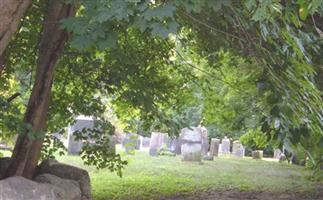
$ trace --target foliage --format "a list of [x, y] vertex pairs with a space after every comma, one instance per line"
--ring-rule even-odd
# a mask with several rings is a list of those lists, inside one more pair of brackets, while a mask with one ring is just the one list
[[86, 165], [92, 165], [99, 169], [107, 168], [111, 171], [116, 171], [119, 176], [122, 177], [122, 169], [127, 163], [127, 161], [123, 161], [120, 156], [121, 155], [115, 153], [114, 147], [115, 143], [112, 136], [114, 133], [115, 128], [109, 122], [101, 120], [95, 121], [94, 128], [85, 128], [80, 131], [76, 131], [72, 134], [75, 136], [75, 140], [78, 141], [78, 140], [83, 142], [83, 146], [80, 153], [82, 159]]
[[262, 132], [260, 128], [255, 128], [257, 129], [251, 129], [245, 134], [240, 137], [240, 139], [241, 143], [249, 148], [253, 149], [254, 150], [262, 150], [266, 147], [267, 143], [267, 139], [265, 134]]

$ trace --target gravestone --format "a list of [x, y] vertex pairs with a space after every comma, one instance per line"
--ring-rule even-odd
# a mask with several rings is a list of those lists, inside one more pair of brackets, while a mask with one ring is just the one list
[[165, 143], [165, 142], [167, 135], [164, 133], [156, 132], [152, 132], [150, 140], [149, 149], [150, 147], [149, 152], [149, 154], [152, 156], [158, 156], [158, 151]]
[[92, 117], [83, 116], [79, 116], [76, 119], [76, 121], [73, 125], [69, 126], [68, 131], [68, 139], [67, 143], [68, 154], [75, 155], [77, 155], [80, 151], [82, 149], [83, 143], [84, 142], [80, 141], [75, 140], [75, 136], [73, 135], [75, 131], [82, 131], [82, 129], [87, 128], [91, 129], [94, 125], [94, 121]]
[[150, 138], [148, 137], [142, 137], [141, 144], [141, 146], [145, 148], [149, 147], [150, 142]]
[[280, 149], [274, 149], [274, 156], [272, 156], [276, 159], [279, 159], [280, 155], [282, 152]]
[[182, 154], [181, 153], [181, 140], [178, 138], [172, 138], [174, 139], [170, 139], [170, 142], [169, 151], [178, 155]]
[[174, 153], [178, 155], [182, 154], [181, 153], [181, 150], [182, 140], [180, 137], [176, 139], [176, 144]]
[[182, 158], [183, 161], [201, 161], [202, 155], [202, 133], [201, 129], [196, 127], [191, 127], [193, 128], [185, 128], [181, 130], [181, 134], [182, 144], [181, 148]]
[[226, 138], [228, 137], [226, 135], [222, 140], [221, 147], [222, 149], [221, 150], [222, 154], [230, 154], [230, 139]]
[[135, 148], [136, 150], [140, 150], [141, 144], [142, 136], [138, 135], [136, 142]]
[[108, 147], [110, 152], [113, 152], [111, 153], [116, 154], [116, 150], [117, 138], [114, 134], [113, 136], [109, 136], [109, 140], [108, 145], [109, 145]]
[[139, 137], [137, 134], [129, 133], [127, 133], [123, 141], [123, 148], [125, 148], [126, 153], [129, 154], [133, 154], [135, 149], [137, 148]]
[[211, 156], [215, 156], [217, 157], [219, 153], [219, 150], [220, 140], [216, 138], [212, 138], [211, 140], [210, 153]]
[[244, 155], [244, 148], [240, 141], [234, 141], [233, 144], [232, 151], [232, 155], [236, 157], [243, 157]]
[[207, 130], [205, 127], [200, 127], [201, 131], [202, 139], [202, 155], [207, 155], [209, 147], [208, 131]]

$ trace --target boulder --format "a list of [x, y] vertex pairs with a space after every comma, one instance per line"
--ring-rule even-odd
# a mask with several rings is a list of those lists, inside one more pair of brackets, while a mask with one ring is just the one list
[[88, 200], [92, 198], [91, 195], [91, 191], [90, 178], [88, 173], [86, 170], [76, 167], [60, 163], [53, 159], [48, 159], [44, 161], [37, 167], [37, 171], [36, 173], [37, 175], [44, 174], [50, 174], [54, 175], [63, 179], [68, 179], [76, 181], [79, 185], [81, 190], [82, 200]]
[[65, 200], [69, 199], [66, 195], [64, 190], [54, 185], [52, 185], [45, 183], [37, 183], [37, 182], [21, 177], [17, 176], [15, 177], [11, 177], [0, 181], [0, 191], [1, 191], [0, 195], [0, 199], [7, 200], [40, 200], [38, 199], [45, 200]]
[[65, 179], [60, 178], [51, 174], [40, 174], [34, 178], [35, 181], [41, 183], [47, 183], [58, 187], [63, 189], [65, 191], [65, 195], [66, 199], [73, 200], [78, 200], [82, 198], [81, 195], [81, 193], [79, 183], [73, 180]]
[[3, 157], [1, 158], [0, 159], [0, 178], [1, 180], [4, 176], [6, 171], [10, 164], [12, 160], [10, 157]]

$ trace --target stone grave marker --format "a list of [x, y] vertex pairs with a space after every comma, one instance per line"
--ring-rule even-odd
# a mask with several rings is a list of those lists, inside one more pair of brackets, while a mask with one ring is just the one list
[[142, 137], [141, 142], [141, 146], [144, 148], [148, 148], [150, 143], [150, 137]]
[[190, 127], [192, 128], [185, 128], [181, 130], [181, 136], [182, 144], [181, 148], [182, 158], [183, 161], [201, 161], [202, 155], [202, 132], [200, 128], [194, 127]]
[[221, 150], [222, 154], [226, 154], [224, 155], [230, 154], [230, 139], [226, 138], [228, 137], [226, 135], [222, 140], [221, 146]]
[[244, 148], [240, 141], [237, 140], [233, 142], [232, 153], [233, 156], [238, 157], [243, 157], [244, 155]]
[[68, 131], [68, 137], [67, 144], [68, 154], [75, 155], [77, 155], [80, 151], [83, 145], [83, 143], [84, 142], [75, 140], [74, 132], [78, 131], [82, 131], [82, 129], [87, 128], [91, 129], [94, 125], [94, 121], [92, 117], [83, 116], [79, 116], [76, 118], [76, 122], [73, 125], [69, 126]]
[[201, 131], [202, 141], [202, 155], [207, 155], [209, 148], [209, 143], [208, 134], [208, 130], [204, 127], [200, 127]]
[[215, 156], [217, 157], [219, 153], [219, 151], [220, 139], [214, 138], [212, 138], [211, 141], [210, 150], [210, 154], [211, 156]]
[[149, 152], [149, 154], [152, 156], [158, 156], [158, 150], [165, 144], [167, 135], [164, 133], [156, 132], [152, 132], [150, 140], [149, 149], [150, 147]]

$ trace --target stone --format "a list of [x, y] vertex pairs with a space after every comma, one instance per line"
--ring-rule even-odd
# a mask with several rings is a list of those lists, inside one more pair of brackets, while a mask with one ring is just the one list
[[6, 171], [11, 163], [12, 159], [9, 157], [1, 157], [0, 160], [0, 178], [1, 180], [4, 176], [6, 172]]
[[114, 134], [113, 136], [109, 136], [109, 140], [108, 145], [109, 145], [108, 147], [109, 151], [113, 153], [114, 154], [116, 154], [116, 148], [117, 138]]
[[226, 138], [228, 137], [226, 136], [222, 139], [221, 148], [222, 148], [221, 151], [222, 154], [230, 154], [230, 139]]
[[287, 160], [287, 158], [285, 154], [283, 153], [280, 154], [278, 160], [279, 158], [279, 162], [283, 162]]
[[149, 155], [154, 157], [157, 156], [158, 156], [158, 149], [156, 148], [150, 148], [149, 151]]
[[180, 143], [180, 139], [176, 138], [173, 138], [169, 140], [169, 148], [168, 146], [169, 151], [177, 155], [178, 155], [182, 152], [180, 152], [181, 147], [179, 143]]
[[209, 148], [210, 144], [209, 146], [208, 130], [204, 127], [200, 127], [202, 136], [202, 155], [207, 155]]
[[149, 148], [150, 148], [149, 152], [150, 156], [158, 156], [158, 150], [162, 148], [166, 144], [167, 136], [168, 138], [167, 134], [158, 132], [152, 132], [150, 142]]
[[60, 187], [53, 185], [45, 183], [40, 183], [18, 176], [14, 176], [16, 177], [11, 177], [4, 179], [0, 181], [0, 199], [7, 200], [65, 200], [70, 199], [65, 195], [65, 190]]
[[215, 156], [217, 157], [219, 153], [219, 150], [220, 140], [216, 138], [212, 138], [211, 140], [210, 151], [211, 152], [209, 152], [211, 156]]
[[262, 159], [263, 157], [263, 151], [259, 150], [254, 150], [256, 151], [252, 151], [252, 158], [255, 159]]
[[181, 138], [179, 138], [176, 140], [176, 144], [174, 152], [176, 155], [180, 155], [181, 153], [181, 148], [182, 142]]
[[273, 158], [278, 159], [279, 159], [280, 155], [282, 152], [280, 149], [274, 149], [274, 154]]
[[58, 177], [51, 174], [43, 174], [36, 176], [34, 179], [34, 181], [41, 183], [47, 183], [58, 187], [63, 189], [65, 192], [65, 198], [71, 200], [78, 200], [82, 198], [81, 195], [80, 187], [78, 183], [78, 182], [71, 180], [67, 179], [63, 179]]
[[200, 162], [202, 158], [202, 132], [200, 128], [194, 127], [190, 127], [192, 128], [185, 128], [181, 130], [181, 134], [182, 144], [181, 148], [182, 158], [183, 161], [198, 161]]
[[238, 157], [243, 157], [244, 155], [244, 148], [240, 141], [237, 140], [233, 142], [232, 153], [233, 156]]
[[53, 159], [48, 159], [44, 161], [37, 167], [36, 173], [36, 177], [37, 176], [41, 174], [50, 174], [54, 175], [63, 179], [68, 179], [76, 181], [79, 185], [81, 190], [82, 200], [89, 200], [92, 198], [91, 193], [91, 189], [90, 178], [88, 172], [85, 170], [77, 167], [64, 164], [60, 163]]
[[148, 148], [150, 143], [150, 137], [143, 137], [141, 141], [141, 146], [145, 148]]
[[68, 128], [68, 150], [68, 154], [75, 155], [79, 154], [80, 150], [81, 151], [83, 144], [83, 142], [81, 141], [75, 140], [74, 132], [78, 131], [82, 131], [82, 129], [87, 128], [91, 129], [94, 125], [94, 121], [93, 118], [84, 116], [79, 116], [76, 118], [76, 122]]

